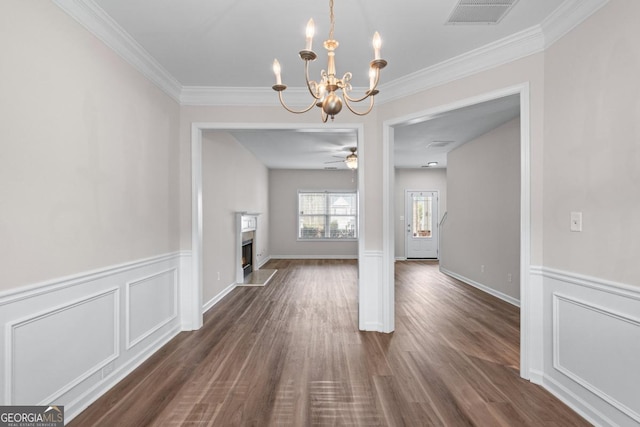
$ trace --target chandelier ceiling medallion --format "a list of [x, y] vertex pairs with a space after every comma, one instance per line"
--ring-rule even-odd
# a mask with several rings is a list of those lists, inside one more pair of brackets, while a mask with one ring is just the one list
[[[329, 39], [324, 42], [323, 46], [328, 52], [328, 61], [327, 70], [322, 70], [320, 82], [310, 81], [309, 76], [309, 62], [313, 61], [318, 57], [312, 49], [312, 42], [315, 30], [313, 19], [309, 20], [306, 29], [306, 44], [305, 49], [299, 52], [299, 56], [305, 63], [304, 67], [307, 87], [313, 99], [308, 107], [299, 111], [288, 108], [283, 99], [283, 91], [288, 87], [282, 83], [280, 63], [275, 59], [272, 67], [276, 77], [276, 84], [272, 87], [278, 94], [280, 102], [287, 111], [297, 114], [305, 113], [316, 106], [321, 108], [322, 121], [326, 123], [329, 117], [333, 120], [342, 108], [343, 100], [348, 109], [355, 114], [362, 116], [368, 114], [373, 108], [375, 95], [380, 92], [377, 88], [381, 69], [387, 65], [387, 61], [380, 58], [381, 38], [377, 31], [373, 37], [374, 59], [370, 62], [369, 81], [369, 88], [361, 98], [352, 98], [349, 94], [352, 90], [351, 80], [352, 72], [347, 72], [341, 79], [336, 77], [335, 51], [339, 44], [334, 38], [335, 17], [333, 8], [334, 1], [330, 0], [330, 26]], [[352, 105], [369, 99], [369, 107], [364, 111], [356, 111]], [[338, 90], [342, 93], [342, 98], [337, 94]]]

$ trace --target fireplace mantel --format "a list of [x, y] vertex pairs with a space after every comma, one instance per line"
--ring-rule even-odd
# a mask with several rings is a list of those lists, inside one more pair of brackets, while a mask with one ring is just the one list
[[255, 213], [240, 212], [241, 232], [255, 231], [257, 227], [257, 218], [259, 214]]

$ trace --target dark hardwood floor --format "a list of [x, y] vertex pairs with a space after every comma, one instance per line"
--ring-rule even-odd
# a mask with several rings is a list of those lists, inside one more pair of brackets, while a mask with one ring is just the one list
[[439, 273], [436, 262], [396, 262], [396, 330], [392, 335], [357, 331], [357, 269], [355, 261], [272, 260], [264, 267], [279, 269], [267, 287], [238, 287], [206, 314], [202, 330], [182, 333], [71, 422], [70, 426], [296, 426], [329, 425], [394, 426], [585, 426], [589, 424], [543, 389], [520, 378], [518, 373], [519, 345], [519, 309]]

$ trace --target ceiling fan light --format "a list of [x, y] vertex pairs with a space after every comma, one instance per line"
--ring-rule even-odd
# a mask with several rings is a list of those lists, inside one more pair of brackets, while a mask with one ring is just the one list
[[350, 169], [357, 169], [358, 165], [358, 160], [357, 155], [353, 154], [351, 154], [346, 157], [345, 162], [346, 166]]

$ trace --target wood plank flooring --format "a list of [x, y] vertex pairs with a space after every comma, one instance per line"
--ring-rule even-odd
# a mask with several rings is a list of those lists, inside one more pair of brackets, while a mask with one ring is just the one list
[[206, 314], [204, 327], [198, 331], [182, 333], [69, 424], [74, 426], [411, 426], [585, 426], [590, 425], [544, 390], [518, 377], [519, 309], [439, 273], [436, 262], [396, 262], [396, 330], [392, 335], [357, 330], [357, 262], [338, 260], [272, 260], [265, 267], [279, 270], [267, 287], [238, 287]]

